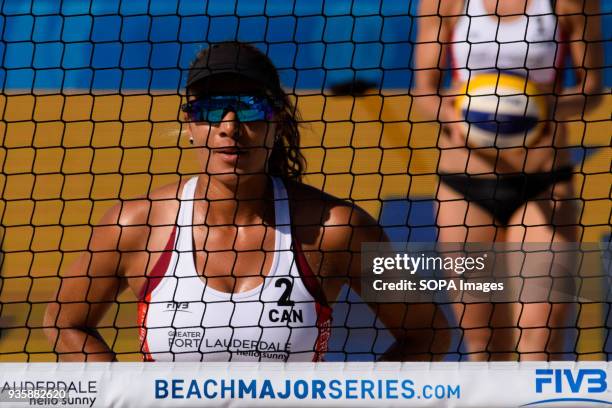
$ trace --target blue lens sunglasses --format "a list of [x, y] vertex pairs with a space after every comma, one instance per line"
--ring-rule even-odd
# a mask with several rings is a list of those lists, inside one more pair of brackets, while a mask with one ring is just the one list
[[251, 96], [227, 95], [225, 96], [205, 96], [189, 102], [181, 106], [181, 110], [187, 114], [190, 121], [195, 122], [199, 122], [220, 123], [227, 112], [231, 111], [235, 112], [239, 122], [249, 122], [271, 120], [275, 111], [275, 107], [269, 98], [261, 96]]

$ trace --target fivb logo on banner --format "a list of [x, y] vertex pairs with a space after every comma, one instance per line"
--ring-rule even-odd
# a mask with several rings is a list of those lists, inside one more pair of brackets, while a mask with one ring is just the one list
[[531, 402], [521, 406], [529, 406], [540, 404], [562, 402], [575, 402], [594, 403], [612, 405], [612, 401], [598, 398], [590, 398], [584, 397], [584, 394], [596, 394], [595, 396], [601, 397], [608, 391], [607, 380], [607, 374], [605, 370], [601, 369], [582, 369], [574, 370], [566, 368], [560, 369], [535, 369], [535, 392], [538, 394], [561, 394], [556, 398], [547, 399]]

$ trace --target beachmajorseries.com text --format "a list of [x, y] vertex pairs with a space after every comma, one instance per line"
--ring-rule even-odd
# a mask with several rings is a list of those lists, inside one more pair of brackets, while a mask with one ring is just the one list
[[390, 270], [399, 271], [405, 271], [414, 274], [419, 270], [426, 271], [451, 271], [459, 275], [471, 271], [482, 271], [485, 267], [486, 254], [476, 257], [426, 256], [423, 253], [418, 256], [413, 256], [406, 253], [388, 257], [374, 257], [372, 263], [372, 272], [378, 275]]
[[222, 379], [156, 379], [154, 385], [154, 399], [226, 399], [231, 398], [260, 400], [265, 399], [310, 399], [314, 400], [337, 399], [367, 399], [371, 400], [396, 399], [436, 399], [441, 400], [461, 398], [461, 387], [457, 384], [430, 384], [418, 385], [410, 379], [303, 379], [292, 380], [288, 379], [277, 381], [269, 379], [264, 380], [256, 379]]

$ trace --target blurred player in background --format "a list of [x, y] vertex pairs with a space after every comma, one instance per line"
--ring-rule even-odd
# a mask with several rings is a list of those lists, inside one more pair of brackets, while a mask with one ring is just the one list
[[[330, 302], [335, 301], [344, 283], [360, 291], [360, 243], [386, 239], [382, 230], [363, 210], [299, 182], [305, 166], [299, 147], [298, 119], [295, 107], [281, 87], [278, 74], [270, 59], [254, 47], [239, 43], [221, 43], [200, 52], [190, 68], [187, 83], [187, 103], [182, 107], [187, 124], [187, 133], [201, 165], [201, 175], [155, 190], [149, 197], [123, 202], [110, 210], [94, 230], [88, 249], [63, 277], [56, 303], [49, 304], [45, 321], [46, 331], [62, 361], [111, 361], [116, 355], [95, 332], [97, 324], [125, 286], [139, 298], [139, 326], [144, 359], [150, 361], [319, 361], [325, 355], [331, 328]], [[435, 342], [433, 326], [444, 327], [444, 316], [429, 304], [407, 307], [403, 305], [380, 305], [374, 310], [398, 340], [383, 358], [388, 359], [432, 359], [432, 350], [445, 351], [444, 330]]]
[[[442, 125], [438, 145], [440, 149], [439, 167], [440, 181], [437, 193], [437, 221], [440, 242], [574, 242], [580, 239], [579, 212], [572, 185], [573, 173], [566, 127], [560, 122], [576, 116], [581, 117], [598, 103], [601, 84], [602, 48], [598, 41], [600, 37], [599, 1], [579, 0], [522, 0], [514, 1], [482, 0], [456, 1], [432, 0], [420, 2], [415, 60], [416, 77], [415, 102], [424, 120], [439, 121]], [[532, 144], [511, 148], [475, 147], [466, 142], [465, 126], [450, 94], [481, 73], [501, 70], [524, 77], [548, 98], [549, 117], [542, 131]], [[536, 303], [507, 305], [481, 304], [455, 304], [456, 317], [464, 331], [464, 346], [471, 359], [515, 359], [517, 351], [522, 359], [547, 360], [563, 350], [562, 330], [554, 330], [567, 324], [573, 308], [567, 304]], [[577, 81], [574, 87], [561, 89], [560, 69], [568, 52], [575, 67]], [[443, 90], [441, 69], [452, 68], [451, 92]], [[495, 326], [515, 329], [492, 330]]]

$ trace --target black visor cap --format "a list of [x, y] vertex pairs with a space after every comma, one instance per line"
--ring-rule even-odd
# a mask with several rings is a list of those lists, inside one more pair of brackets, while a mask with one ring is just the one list
[[190, 69], [188, 76], [186, 85], [187, 89], [191, 88], [194, 84], [220, 74], [235, 74], [249, 79], [254, 81], [263, 88], [266, 89], [274, 95], [278, 95], [280, 88], [280, 83], [278, 75], [275, 68], [264, 55], [249, 47], [234, 43], [224, 43], [211, 46], [206, 56], [197, 60]]

